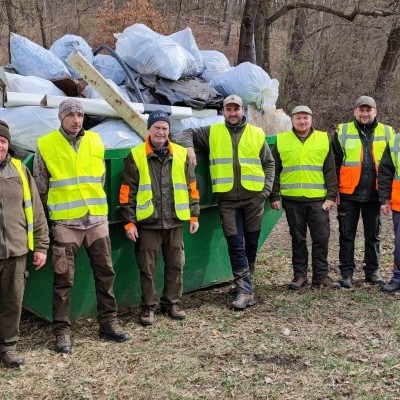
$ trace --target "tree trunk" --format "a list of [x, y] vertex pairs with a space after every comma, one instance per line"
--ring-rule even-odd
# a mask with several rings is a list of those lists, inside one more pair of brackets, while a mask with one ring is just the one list
[[286, 98], [292, 100], [285, 106], [289, 109], [296, 105], [300, 104], [302, 97], [301, 86], [298, 80], [298, 75], [301, 68], [301, 54], [304, 43], [305, 42], [307, 26], [307, 13], [305, 9], [299, 9], [296, 13], [291, 39], [286, 57], [287, 61], [287, 72], [284, 81], [284, 85], [283, 92], [287, 94]]
[[41, 35], [42, 42], [42, 46], [47, 49], [48, 47], [47, 38], [45, 29], [43, 16], [44, 14], [44, 9], [43, 4], [39, 4], [42, 2], [39, 0], [35, 0], [35, 6], [38, 16], [39, 23]]
[[226, 18], [226, 23], [227, 21], [226, 29], [226, 33], [224, 41], [224, 45], [228, 47], [231, 31], [232, 20], [232, 16], [233, 6], [234, 0], [225, 0], [227, 1], [226, 6], [226, 14], [225, 12]]
[[387, 43], [387, 47], [379, 69], [377, 79], [375, 85], [375, 97], [378, 102], [382, 102], [388, 89], [392, 83], [393, 77], [397, 66], [398, 60], [400, 53], [400, 26], [396, 25], [396, 26], [392, 28], [388, 37]]
[[258, 10], [258, 6], [259, 0], [246, 0], [243, 14], [241, 24], [239, 40], [239, 48], [238, 53], [237, 64], [248, 61], [256, 64], [255, 40], [254, 39], [255, 17]]
[[18, 30], [15, 23], [13, 7], [12, 0], [6, 0], [5, 3], [6, 12], [7, 16], [8, 24], [8, 58], [9, 62], [11, 62], [10, 43], [10, 34], [11, 32], [18, 33]]
[[257, 64], [267, 71], [271, 70], [270, 69], [269, 50], [270, 39], [269, 32], [270, 25], [265, 25], [265, 20], [269, 14], [271, 7], [271, 0], [264, 0], [260, 2], [255, 22], [255, 46], [256, 58]]

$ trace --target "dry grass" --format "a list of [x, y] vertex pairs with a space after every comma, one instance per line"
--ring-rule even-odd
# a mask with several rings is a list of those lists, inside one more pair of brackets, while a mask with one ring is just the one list
[[[233, 312], [225, 306], [231, 299], [229, 285], [185, 295], [184, 300], [188, 315], [185, 322], [176, 322], [160, 315], [154, 328], [142, 328], [136, 323], [138, 307], [122, 310], [121, 320], [133, 335], [133, 341], [121, 344], [106, 343], [97, 339], [97, 324], [95, 320], [82, 320], [75, 325], [73, 354], [66, 356], [57, 355], [53, 350], [53, 339], [50, 325], [27, 313], [23, 317], [21, 326], [22, 336], [19, 348], [25, 355], [27, 363], [21, 370], [0, 369], [0, 399], [262, 399], [400, 399], [400, 356], [399, 335], [400, 321], [399, 296], [387, 296], [362, 281], [362, 271], [358, 271], [356, 288], [351, 290], [330, 291], [305, 289], [298, 293], [286, 291], [286, 284], [291, 279], [290, 262], [290, 244], [286, 221], [283, 216], [260, 254], [255, 280], [259, 304], [246, 312]], [[391, 221], [387, 218], [384, 222], [383, 264], [385, 277], [389, 277], [392, 245]], [[333, 277], [338, 277], [337, 262], [337, 221], [332, 217], [332, 242], [330, 256]], [[357, 241], [357, 258], [362, 260], [361, 237]]]

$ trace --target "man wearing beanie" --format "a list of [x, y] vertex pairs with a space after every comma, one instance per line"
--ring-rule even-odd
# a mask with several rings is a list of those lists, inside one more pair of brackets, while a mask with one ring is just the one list
[[33, 263], [37, 271], [45, 264], [47, 251], [49, 244], [48, 228], [42, 204], [34, 181], [28, 169], [19, 160], [12, 158], [8, 152], [11, 140], [8, 124], [0, 120], [0, 311], [0, 360], [7, 367], [18, 367], [24, 363], [23, 357], [15, 351], [19, 336], [19, 328], [25, 283], [25, 274], [27, 255], [29, 250], [33, 251]]
[[72, 350], [70, 313], [71, 293], [74, 279], [75, 259], [79, 248], [84, 245], [90, 261], [96, 287], [98, 318], [100, 326], [99, 337], [117, 342], [122, 342], [130, 339], [130, 335], [120, 327], [117, 317], [117, 308], [113, 288], [115, 274], [112, 263], [107, 216], [108, 211], [106, 195], [103, 188], [105, 175], [104, 156], [105, 148], [98, 133], [82, 130], [84, 113], [81, 103], [76, 99], [70, 98], [63, 101], [59, 106], [59, 118], [62, 125], [59, 129], [39, 138], [34, 164], [34, 176], [43, 202], [47, 207], [51, 223], [53, 237], [52, 260], [54, 271], [53, 296], [53, 331], [56, 338], [56, 351], [67, 354]]
[[265, 134], [262, 129], [249, 124], [244, 114], [244, 107], [242, 99], [236, 95], [230, 95], [223, 100], [223, 114], [226, 122], [185, 131], [177, 138], [177, 142], [186, 147], [192, 164], [196, 166], [196, 158], [193, 146], [209, 154], [212, 190], [217, 200], [220, 212], [222, 227], [227, 241], [229, 254], [236, 291], [236, 297], [230, 306], [236, 310], [242, 310], [255, 304], [254, 291], [251, 277], [254, 271], [265, 201], [271, 190], [274, 177], [274, 160], [265, 139]]
[[[155, 320], [155, 312], [160, 303], [162, 312], [177, 320], [186, 318], [180, 302], [182, 291], [182, 272], [184, 263], [183, 240], [183, 223], [188, 220], [190, 233], [194, 233], [198, 230], [199, 198], [194, 170], [188, 161], [186, 149], [169, 141], [170, 118], [165, 112], [158, 110], [150, 114], [148, 120], [148, 135], [144, 143], [133, 148], [127, 157], [122, 174], [122, 183], [120, 191], [120, 202], [127, 237], [135, 243], [135, 252], [141, 278], [142, 300], [139, 321], [143, 326], [152, 325]], [[158, 252], [162, 250], [165, 267], [164, 272], [164, 287], [161, 300], [156, 292], [156, 271]]]

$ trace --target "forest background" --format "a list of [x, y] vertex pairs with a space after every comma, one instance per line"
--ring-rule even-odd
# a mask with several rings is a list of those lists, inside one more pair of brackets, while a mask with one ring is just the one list
[[190, 26], [200, 49], [215, 49], [223, 52], [234, 66], [246, 60], [259, 65], [280, 82], [280, 94], [277, 106], [288, 112], [295, 104], [308, 104], [315, 112], [314, 124], [320, 129], [331, 130], [339, 122], [351, 116], [355, 98], [362, 94], [372, 95], [377, 99], [380, 120], [400, 128], [400, 116], [397, 110], [397, 94], [400, 88], [398, 61], [400, 54], [400, 4], [398, 0], [311, 0], [307, 1], [287, 0], [112, 0], [2, 0], [0, 4], [1, 8], [0, 19], [0, 61], [4, 64], [9, 60], [8, 49], [9, 32], [14, 32], [27, 37], [47, 48], [57, 39], [66, 33], [80, 35], [94, 48], [102, 44], [115, 45], [114, 34], [135, 23], [144, 23], [159, 33], [168, 34]]

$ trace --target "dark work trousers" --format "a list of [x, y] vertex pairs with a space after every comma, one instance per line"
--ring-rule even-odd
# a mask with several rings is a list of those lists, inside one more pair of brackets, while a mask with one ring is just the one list
[[345, 278], [353, 276], [355, 267], [354, 252], [354, 246], [358, 223], [361, 215], [364, 228], [364, 240], [365, 244], [364, 263], [365, 263], [364, 270], [366, 276], [373, 273], [378, 270], [379, 266], [380, 252], [380, 239], [379, 237], [381, 226], [380, 206], [379, 202], [363, 202], [347, 200], [342, 200], [338, 206], [339, 236], [339, 257], [341, 276]]
[[[171, 229], [142, 229], [139, 224], [138, 229], [139, 237], [135, 245], [135, 252], [140, 274], [142, 294], [142, 306], [150, 307], [154, 309], [160, 302], [166, 304], [173, 304], [179, 302], [181, 298], [183, 289], [182, 274], [183, 268], [185, 261], [183, 243], [183, 226], [179, 226]], [[162, 298], [160, 299], [157, 292], [156, 271], [158, 257], [161, 250], [164, 262], [164, 284]]]
[[19, 338], [19, 329], [25, 283], [26, 255], [14, 257], [6, 259], [0, 260], [0, 353], [7, 351], [14, 351]]
[[254, 198], [236, 201], [224, 201], [218, 200], [218, 204], [220, 213], [222, 228], [227, 241], [229, 255], [237, 294], [240, 293], [253, 294], [253, 288], [250, 275], [249, 264], [255, 263], [262, 220], [264, 211], [265, 197], [258, 193]]
[[[91, 228], [86, 231], [62, 227], [64, 228], [54, 235], [54, 243], [52, 247], [52, 262], [54, 270], [53, 297], [53, 331], [55, 335], [66, 334], [70, 334], [71, 328], [70, 314], [71, 306], [71, 291], [73, 286], [75, 269], [75, 260], [79, 247], [83, 243], [90, 261], [94, 279], [97, 301], [98, 320], [101, 326], [108, 326], [117, 322], [117, 307], [114, 295], [113, 288], [115, 273], [112, 265], [110, 240], [108, 235], [94, 240], [93, 242], [88, 242], [84, 239], [86, 234], [92, 238], [96, 237], [90, 230], [98, 229], [98, 227]], [[62, 242], [62, 231], [68, 232], [70, 239], [76, 232], [76, 240], [73, 242]]]
[[391, 280], [392, 281], [398, 283], [400, 283], [400, 230], [400, 212], [394, 211], [392, 211], [392, 215], [394, 227], [395, 242], [394, 245], [394, 255], [393, 276]]
[[320, 281], [326, 277], [328, 273], [328, 264], [327, 260], [330, 232], [329, 212], [322, 209], [322, 205], [325, 201], [313, 201], [305, 202], [293, 201], [285, 199], [282, 199], [282, 205], [285, 211], [292, 240], [292, 261], [294, 277], [307, 277], [308, 261], [307, 236], [307, 226], [309, 229], [312, 242], [312, 281]]

